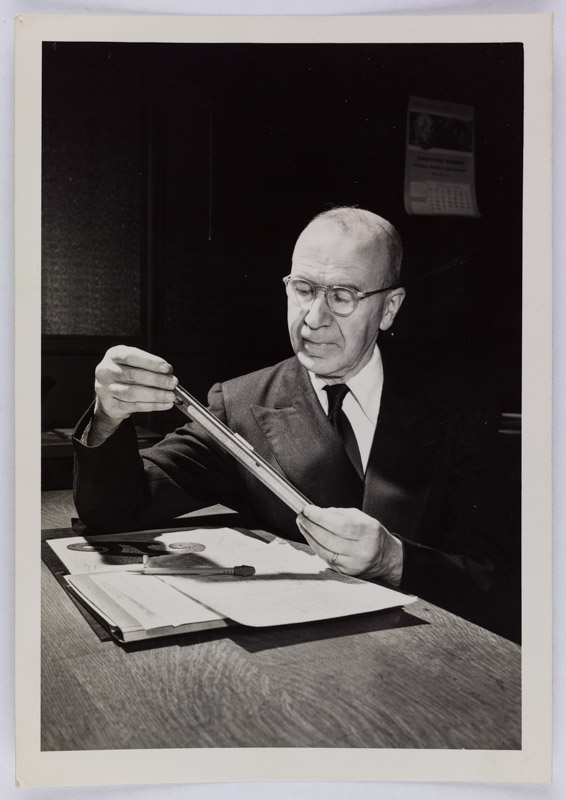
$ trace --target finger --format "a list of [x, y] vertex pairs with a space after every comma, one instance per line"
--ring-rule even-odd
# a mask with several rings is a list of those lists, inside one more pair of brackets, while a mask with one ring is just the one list
[[120, 364], [143, 369], [153, 372], [165, 374], [171, 374], [173, 370], [172, 366], [166, 361], [160, 357], [149, 353], [138, 348], [120, 345], [117, 345], [109, 350], [108, 353], [114, 362]]
[[96, 367], [95, 374], [95, 385], [102, 389], [115, 383], [143, 385], [156, 388], [173, 390], [178, 384], [178, 380], [175, 376], [162, 374], [115, 363], [112, 359], [107, 358]]
[[338, 572], [342, 572], [348, 574], [352, 571], [351, 564], [351, 558], [348, 556], [329, 549], [321, 545], [306, 529], [300, 518], [297, 518], [297, 524], [301, 532], [304, 536], [308, 543], [317, 555], [322, 559], [327, 562], [330, 568]]
[[113, 383], [107, 388], [110, 394], [116, 401], [123, 401], [131, 403], [146, 403], [173, 404], [175, 400], [175, 394], [171, 391], [130, 384], [118, 383]]
[[300, 516], [296, 520], [299, 529], [311, 547], [323, 560], [328, 561], [333, 557], [335, 552], [323, 546], [311, 533], [306, 527]]
[[114, 399], [120, 411], [130, 414], [137, 413], [146, 413], [154, 411], [163, 411], [171, 409], [175, 403], [171, 402], [167, 403], [136, 402], [132, 402]]
[[366, 533], [367, 523], [369, 518], [362, 512], [354, 508], [323, 508], [312, 505], [307, 505], [303, 510], [303, 514], [307, 519], [326, 531], [336, 534], [345, 539], [357, 540], [363, 537]]
[[309, 544], [311, 539], [331, 554], [335, 552], [341, 555], [349, 553], [350, 541], [335, 533], [325, 529], [308, 519], [303, 515], [299, 515], [298, 522], [300, 529], [310, 537]]
[[114, 376], [115, 381], [124, 383], [156, 388], [166, 390], [173, 390], [178, 384], [178, 379], [173, 375], [154, 372], [144, 369], [119, 365], [116, 369]]

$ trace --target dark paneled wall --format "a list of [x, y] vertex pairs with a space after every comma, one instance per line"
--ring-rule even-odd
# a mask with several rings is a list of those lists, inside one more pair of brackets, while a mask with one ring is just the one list
[[[184, 384], [202, 398], [210, 384], [289, 356], [282, 277], [289, 272], [293, 242], [308, 219], [329, 204], [357, 204], [383, 214], [398, 226], [405, 243], [404, 282], [410, 292], [395, 327], [395, 336], [408, 347], [417, 345], [430, 361], [469, 366], [493, 382], [507, 411], [520, 411], [522, 112], [522, 49], [520, 45], [173, 45], [48, 43], [44, 45], [43, 197], [44, 375], [48, 380], [43, 422], [71, 425], [92, 394], [92, 369], [109, 343], [125, 339], [169, 358]], [[476, 114], [476, 154], [479, 219], [409, 217], [402, 206], [407, 104], [410, 95], [474, 105]], [[178, 417], [166, 414], [155, 424], [171, 426]]]
[[140, 233], [143, 174], [143, 75], [133, 69], [123, 53], [105, 48], [80, 48], [81, 58], [76, 58], [77, 49], [54, 44], [45, 48], [43, 95], [43, 185], [42, 190], [43, 246], [43, 330], [46, 335], [95, 336], [102, 333], [129, 336], [140, 335]]

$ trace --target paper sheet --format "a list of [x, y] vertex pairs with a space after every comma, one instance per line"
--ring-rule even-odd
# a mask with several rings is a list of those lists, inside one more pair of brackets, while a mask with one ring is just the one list
[[[201, 542], [202, 554], [206, 549], [205, 538], [209, 532], [205, 529], [191, 530], [169, 530], [162, 534], [157, 534], [153, 531], [142, 531], [84, 537], [80, 536], [47, 540], [47, 543], [67, 569], [70, 574], [93, 573], [142, 569], [142, 550], [137, 550], [135, 545], [139, 543], [150, 557], [167, 558], [164, 553], [171, 544]], [[98, 552], [94, 550], [80, 551], [69, 549], [69, 545], [79, 545], [77, 544], [99, 546], [109, 545], [116, 550], [122, 549], [122, 555], [117, 555], [113, 552]], [[171, 557], [187, 559], [191, 557], [170, 551]], [[187, 564], [200, 563], [195, 556]]]
[[[83, 537], [74, 537], [55, 539], [48, 539], [47, 543], [71, 574], [91, 573], [114, 571], [122, 571], [126, 568], [131, 569], [142, 568], [141, 555], [137, 558], [139, 565], [132, 563], [134, 556], [130, 559], [109, 559], [104, 553], [75, 551], [67, 549], [69, 544], [83, 544], [94, 543], [100, 540], [108, 540], [110, 536], [91, 537], [87, 540]], [[132, 539], [133, 535], [129, 533], [128, 538]]]
[[384, 587], [340, 574], [329, 569], [327, 564], [317, 556], [278, 538], [266, 543], [226, 528], [206, 532], [207, 559], [224, 566], [245, 563], [255, 567], [256, 575], [246, 578], [231, 576], [210, 576], [206, 578], [187, 576], [162, 576], [161, 580], [212, 608], [222, 615], [242, 624], [253, 626], [269, 626], [304, 622], [358, 614], [412, 603], [415, 598]]
[[183, 556], [172, 552], [150, 559], [153, 566], [212, 566], [231, 567], [243, 564], [254, 566], [256, 573], [253, 577], [223, 576], [159, 576], [137, 575], [131, 572], [142, 569], [142, 563], [131, 563], [131, 558], [120, 559], [95, 552], [80, 552], [67, 549], [70, 543], [87, 541], [81, 538], [50, 540], [49, 544], [71, 572], [93, 576], [104, 592], [147, 628], [181, 624], [195, 620], [186, 618], [186, 614], [202, 612], [202, 604], [219, 615], [249, 626], [269, 626], [311, 621], [358, 614], [408, 604], [415, 598], [378, 585], [346, 576], [329, 569], [327, 563], [307, 548], [270, 535], [261, 538], [228, 528], [167, 531], [158, 535], [150, 533], [134, 533], [111, 536], [89, 537], [89, 543], [147, 541], [166, 547], [181, 542], [200, 546], [198, 551]]
[[96, 595], [96, 602], [98, 609], [106, 619], [113, 620], [112, 604], [116, 603], [121, 609], [138, 621], [141, 627], [149, 631], [157, 628], [203, 622], [210, 620], [223, 619], [220, 615], [205, 607], [195, 600], [180, 593], [160, 580], [152, 576], [121, 571], [90, 575], [81, 575], [71, 576], [66, 580], [92, 603], [93, 595], [90, 584], [94, 583], [101, 592]]

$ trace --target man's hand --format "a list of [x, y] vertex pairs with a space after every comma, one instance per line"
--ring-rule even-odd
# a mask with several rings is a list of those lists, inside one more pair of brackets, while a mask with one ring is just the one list
[[89, 446], [99, 444], [119, 427], [120, 423], [134, 413], [158, 411], [170, 409], [174, 404], [175, 396], [172, 390], [179, 382], [172, 374], [172, 366], [161, 358], [133, 347], [119, 345], [109, 349], [95, 371], [95, 383], [96, 401], [93, 421], [88, 439]]
[[403, 567], [403, 549], [401, 541], [375, 519], [355, 508], [320, 508], [309, 504], [297, 518], [297, 525], [315, 552], [335, 569], [345, 574], [367, 578], [379, 578], [394, 586], [398, 586], [401, 580]]

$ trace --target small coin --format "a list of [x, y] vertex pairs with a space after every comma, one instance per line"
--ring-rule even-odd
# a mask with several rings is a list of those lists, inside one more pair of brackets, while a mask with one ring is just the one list
[[201, 544], [197, 543], [181, 542], [173, 542], [168, 545], [168, 549], [177, 551], [190, 552], [201, 552], [205, 550], [205, 546]]

